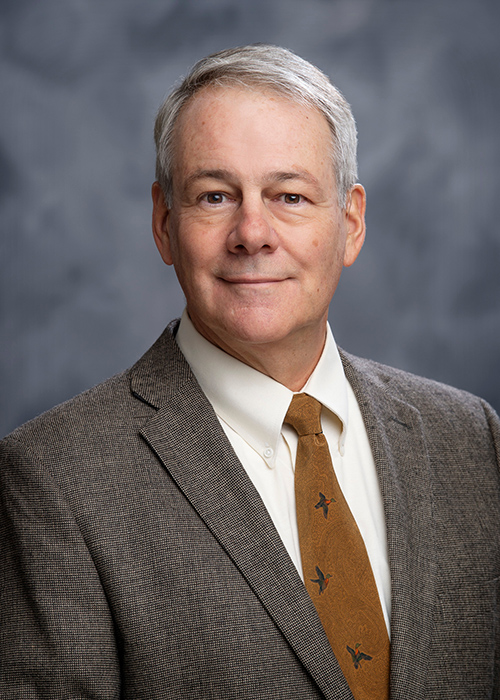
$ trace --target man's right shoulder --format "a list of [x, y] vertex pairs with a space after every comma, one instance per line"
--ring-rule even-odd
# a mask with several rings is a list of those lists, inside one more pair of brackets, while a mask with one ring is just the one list
[[164, 387], [174, 380], [183, 362], [174, 339], [175, 325], [170, 324], [149, 350], [132, 366], [126, 370], [69, 399], [21, 425], [3, 439], [2, 443], [15, 442], [27, 444], [41, 444], [66, 440], [71, 436], [91, 439], [105, 432], [116, 431], [120, 433], [125, 427], [136, 428], [145, 422], [155, 409], [154, 402], [148, 399], [148, 386]]
[[14, 443], [47, 446], [56, 442], [60, 443], [79, 435], [83, 438], [88, 437], [104, 430], [113, 430], [113, 426], [119, 422], [118, 414], [130, 416], [136, 402], [132, 396], [130, 389], [130, 369], [114, 376], [62, 403], [55, 406], [20, 426], [4, 438], [0, 444]]

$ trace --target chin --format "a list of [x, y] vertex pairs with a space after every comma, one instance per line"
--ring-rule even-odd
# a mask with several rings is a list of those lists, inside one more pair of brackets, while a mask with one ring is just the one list
[[291, 312], [281, 315], [278, 319], [267, 316], [256, 318], [252, 318], [250, 314], [246, 318], [237, 320], [232, 319], [222, 327], [220, 335], [229, 344], [233, 342], [244, 345], [260, 345], [272, 343], [277, 343], [284, 340], [292, 334], [297, 327], [297, 323], [291, 324], [285, 321], [291, 318]]
[[249, 306], [234, 308], [229, 312], [208, 314], [199, 314], [194, 318], [191, 314], [191, 319], [199, 332], [212, 343], [226, 350], [239, 348], [243, 351], [245, 346], [254, 346], [279, 343], [300, 333], [301, 329], [310, 328], [316, 324], [311, 318], [311, 313], [303, 314], [303, 318], [297, 312], [297, 308], [288, 305], [284, 307], [266, 308], [261, 307]]

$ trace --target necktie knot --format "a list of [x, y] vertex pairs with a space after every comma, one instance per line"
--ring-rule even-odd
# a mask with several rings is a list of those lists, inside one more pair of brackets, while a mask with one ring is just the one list
[[320, 416], [322, 406], [320, 402], [304, 393], [294, 395], [284, 420], [285, 423], [289, 424], [295, 429], [299, 436], [312, 435], [316, 435], [322, 432]]

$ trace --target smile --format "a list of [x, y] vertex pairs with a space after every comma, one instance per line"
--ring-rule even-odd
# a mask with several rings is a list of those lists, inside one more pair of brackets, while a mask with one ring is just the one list
[[244, 277], [233, 278], [227, 277], [221, 277], [220, 279], [225, 282], [229, 284], [242, 285], [259, 285], [272, 284], [282, 282], [288, 278], [266, 278]]

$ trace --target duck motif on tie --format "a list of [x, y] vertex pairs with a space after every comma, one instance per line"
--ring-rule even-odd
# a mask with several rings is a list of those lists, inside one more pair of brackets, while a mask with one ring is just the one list
[[387, 700], [389, 696], [389, 660], [390, 644], [378, 593], [364, 542], [336, 478], [328, 446], [321, 427], [321, 402], [303, 393], [294, 395], [284, 421], [295, 429], [299, 437], [295, 469], [295, 493], [300, 547], [305, 585], [317, 611], [336, 657], [356, 700]]

